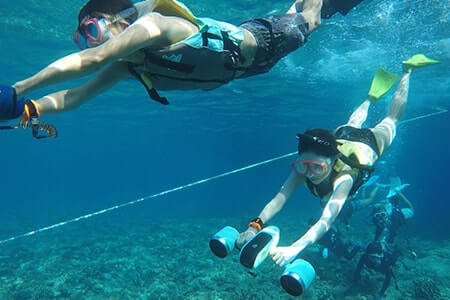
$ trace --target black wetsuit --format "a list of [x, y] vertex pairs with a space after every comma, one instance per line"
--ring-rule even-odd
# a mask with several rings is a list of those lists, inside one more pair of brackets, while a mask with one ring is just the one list
[[[359, 281], [361, 276], [361, 272], [364, 266], [366, 266], [369, 268], [385, 275], [382, 287], [379, 293], [380, 296], [384, 295], [385, 292], [394, 276], [393, 271], [393, 267], [397, 260], [400, 255], [400, 251], [396, 248], [392, 248], [386, 245], [385, 245], [383, 250], [381, 251], [380, 256], [377, 260], [371, 259], [370, 256], [369, 250], [368, 250], [361, 256], [354, 274], [354, 282], [355, 284]], [[373, 242], [366, 248], [370, 249], [371, 245], [376, 243], [380, 244], [383, 242]]]
[[386, 203], [386, 206], [392, 205], [392, 208], [386, 207], [385, 212], [387, 214], [386, 218], [387, 218], [386, 222], [377, 222], [375, 215], [377, 213], [373, 213], [373, 221], [376, 229], [375, 234], [374, 241], [381, 240], [383, 232], [387, 232], [386, 236], [384, 237], [385, 241], [389, 243], [393, 243], [396, 236], [398, 230], [402, 225], [406, 223], [405, 217], [401, 209], [396, 204], [396, 202], [391, 200], [391, 203]]
[[340, 234], [338, 230], [332, 227], [328, 230], [318, 242], [321, 245], [325, 248], [327, 248], [338, 257], [343, 257], [347, 259], [347, 260], [351, 260], [362, 248], [358, 246], [354, 246], [351, 250], [352, 244], [350, 243], [345, 243], [342, 239]]

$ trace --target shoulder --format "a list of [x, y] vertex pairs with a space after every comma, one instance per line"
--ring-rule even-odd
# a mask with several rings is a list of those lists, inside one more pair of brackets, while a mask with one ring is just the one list
[[334, 180], [334, 186], [336, 187], [337, 185], [346, 184], [346, 185], [348, 184], [352, 185], [354, 180], [350, 172], [346, 171], [343, 171], [339, 173]]
[[141, 1], [143, 2], [136, 3], [134, 4], [136, 8], [138, 11], [138, 15], [139, 17], [151, 12], [155, 1]]

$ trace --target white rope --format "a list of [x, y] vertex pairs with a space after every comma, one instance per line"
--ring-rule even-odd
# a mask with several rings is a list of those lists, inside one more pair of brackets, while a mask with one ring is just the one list
[[16, 240], [20, 238], [31, 236], [35, 234], [54, 229], [68, 224], [73, 223], [109, 212], [115, 210], [142, 202], [146, 200], [162, 196], [173, 192], [178, 191], [214, 180], [223, 177], [247, 170], [253, 168], [279, 160], [295, 155], [298, 152], [291, 152], [283, 155], [259, 162], [240, 168], [230, 171], [219, 174], [208, 178], [203, 179], [167, 190], [151, 195], [144, 197], [125, 203], [107, 208], [91, 213], [61, 222], [25, 233], [2, 240], [0, 240], [0, 245], [9, 242]]
[[416, 117], [412, 118], [399, 122], [399, 126], [400, 125], [414, 121], [422, 119], [433, 116], [439, 115], [445, 113], [449, 112], [448, 111], [447, 109], [439, 107], [434, 107], [434, 108], [436, 111], [432, 113], [430, 113]]
[[[177, 191], [214, 180], [223, 177], [247, 170], [256, 167], [289, 157], [298, 153], [296, 152], [292, 152], [240, 168], [203, 179], [154, 194], [125, 203], [104, 209], [68, 220], [22, 234], [11, 237], [0, 241], [0, 245], [9, 242], [25, 237], [31, 236], [35, 234], [54, 229], [65, 225], [83, 220], [106, 213], [111, 211], [142, 202], [146, 200], [158, 197]], [[401, 121], [399, 125], [407, 123], [429, 117], [449, 112], [447, 109], [436, 107], [436, 112], [431, 113]]]

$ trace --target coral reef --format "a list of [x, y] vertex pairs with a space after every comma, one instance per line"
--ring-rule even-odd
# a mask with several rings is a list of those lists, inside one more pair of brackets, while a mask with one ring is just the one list
[[426, 277], [420, 277], [422, 278], [415, 279], [413, 282], [413, 291], [415, 299], [422, 300], [432, 300], [439, 299], [441, 298], [441, 294], [440, 290], [434, 280], [431, 279]]
[[[157, 218], [133, 220], [108, 218], [99, 219], [80, 226], [68, 226], [61, 231], [52, 232], [3, 246], [0, 262], [0, 299], [88, 299], [165, 299], [201, 300], [226, 299], [294, 299], [282, 289], [279, 280], [283, 270], [267, 259], [256, 271], [256, 277], [250, 276], [245, 268], [240, 265], [237, 250], [224, 259], [216, 258], [209, 250], [208, 238], [224, 224], [240, 224], [241, 218], [202, 218], [184, 219], [181, 223], [177, 219]], [[450, 267], [450, 241], [425, 241], [419, 238], [410, 240], [408, 248], [424, 254], [414, 259], [407, 255], [402, 256], [394, 271], [398, 278], [399, 291], [392, 284], [386, 292], [385, 299], [432, 299], [449, 299], [450, 276], [447, 271]], [[352, 276], [357, 260], [356, 256], [351, 262], [331, 256], [323, 260], [319, 247], [313, 246], [301, 256], [315, 265], [316, 279], [300, 299], [319, 300], [343, 299], [348, 300], [371, 299], [381, 286], [383, 277], [373, 272], [365, 272], [357, 290], [353, 293], [346, 292], [352, 285]], [[282, 235], [281, 245], [285, 245], [296, 237], [293, 233], [298, 232], [298, 218], [285, 218], [277, 224], [286, 235]]]

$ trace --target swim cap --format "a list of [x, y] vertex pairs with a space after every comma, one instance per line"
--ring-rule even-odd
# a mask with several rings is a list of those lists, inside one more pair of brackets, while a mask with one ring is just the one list
[[298, 153], [311, 152], [321, 155], [329, 157], [333, 156], [339, 153], [337, 146], [338, 144], [334, 135], [328, 130], [319, 128], [315, 129], [308, 130], [303, 133], [299, 133], [296, 135], [299, 140], [298, 147]]

